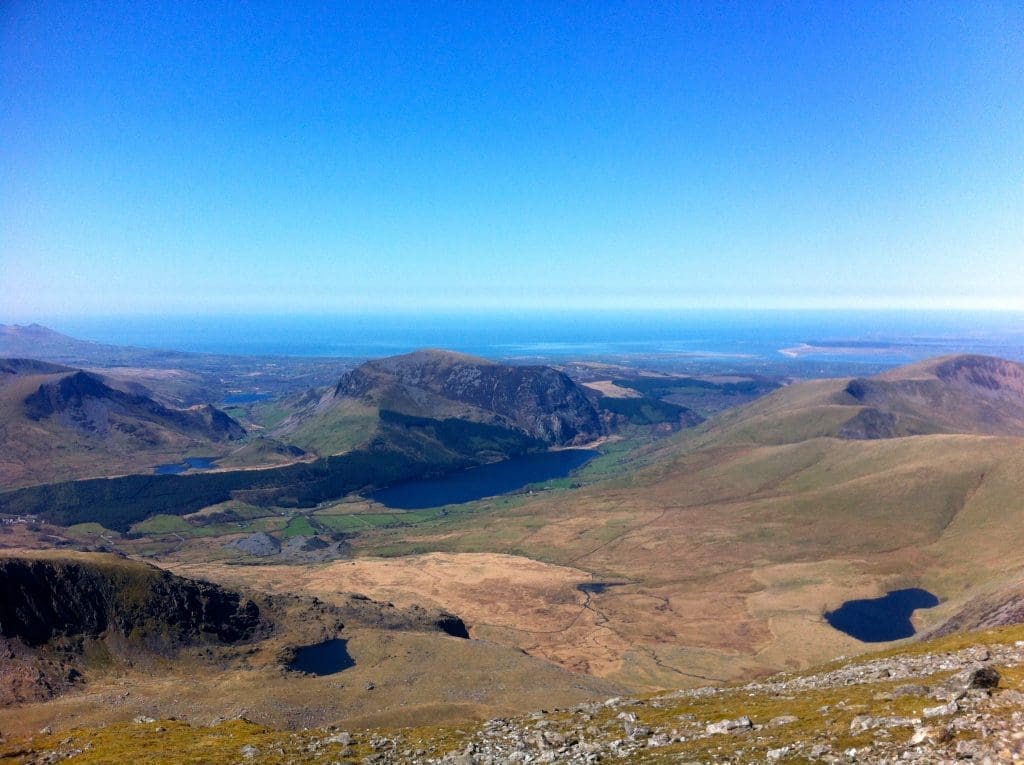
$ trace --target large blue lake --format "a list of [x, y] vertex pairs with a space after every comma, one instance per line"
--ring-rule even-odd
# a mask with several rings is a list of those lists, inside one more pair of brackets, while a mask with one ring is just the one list
[[515, 491], [528, 485], [566, 476], [598, 455], [598, 451], [585, 449], [570, 449], [530, 454], [447, 474], [434, 478], [411, 481], [391, 486], [371, 493], [370, 498], [388, 507], [399, 509], [419, 509], [458, 504]]
[[936, 607], [941, 601], [933, 594], [918, 587], [892, 591], [880, 598], [851, 600], [846, 602], [839, 608], [823, 615], [831, 626], [863, 642], [885, 642], [910, 637], [916, 633], [910, 618], [916, 609]]

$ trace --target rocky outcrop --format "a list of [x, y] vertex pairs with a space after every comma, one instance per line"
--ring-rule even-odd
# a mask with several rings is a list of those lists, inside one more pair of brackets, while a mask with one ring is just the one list
[[[893, 438], [899, 435], [895, 416], [874, 408], [866, 408], [842, 425], [837, 435], [841, 438], [856, 440], [863, 440]], [[851, 386], [858, 381], [852, 381]]]
[[131, 437], [145, 443], [154, 443], [160, 440], [162, 429], [183, 435], [217, 441], [231, 441], [245, 436], [245, 429], [230, 416], [210, 405], [202, 405], [187, 409], [171, 409], [144, 395], [126, 392], [109, 386], [99, 376], [83, 371], [78, 371], [42, 384], [24, 400], [25, 415], [34, 422], [55, 417], [64, 426], [80, 433], [104, 436], [116, 433]]
[[[679, 691], [641, 699], [615, 698], [558, 711], [488, 721], [459, 740], [408, 740], [402, 733], [346, 735], [346, 745], [369, 745], [375, 762], [492, 765], [514, 762], [553, 762], [580, 765], [597, 762], [710, 762], [733, 763], [776, 762], [867, 763], [878, 765], [900, 761], [932, 762], [1018, 762], [1024, 754], [1024, 741], [1018, 734], [1024, 715], [1024, 693], [1000, 689], [1001, 675], [994, 665], [1017, 668], [1024, 664], [1024, 643], [994, 647], [976, 646], [950, 653], [943, 652], [854, 662], [841, 668], [793, 676], [782, 676], [740, 686]], [[911, 697], [919, 702], [915, 714], [895, 713], [894, 701]], [[767, 717], [764, 709], [789, 707], [801, 712]], [[932, 686], [906, 683], [911, 680], [948, 677]], [[746, 706], [750, 713], [724, 718], [721, 709], [742, 711]], [[867, 693], [868, 702], [849, 700]]]
[[283, 542], [265, 532], [256, 532], [228, 542], [223, 547], [255, 558], [270, 559], [276, 563], [315, 563], [351, 557], [351, 545], [347, 540], [345, 534], [338, 532], [325, 539], [318, 535], [314, 536], [299, 535], [286, 538]]
[[951, 384], [987, 391], [991, 394], [1011, 396], [1017, 398], [1024, 398], [1024, 366], [1001, 358], [976, 355], [964, 355], [948, 359], [938, 364], [935, 369], [935, 374], [938, 379]]
[[113, 661], [179, 656], [185, 649], [207, 650], [252, 642], [268, 633], [272, 626], [253, 601], [213, 584], [178, 577], [154, 567], [102, 554], [39, 555], [35, 557], [12, 555], [0, 559], [0, 705], [45, 700], [81, 682], [97, 659], [101, 666]]
[[281, 550], [281, 545], [278, 539], [264, 532], [257, 532], [228, 542], [225, 546], [255, 557], [265, 557], [279, 554]]
[[938, 763], [1015, 763], [1024, 760], [1024, 694], [1014, 686], [1024, 661], [1024, 641], [858, 660], [843, 665], [724, 688], [705, 688], [589, 702], [570, 708], [443, 727], [322, 729], [277, 732], [244, 720], [209, 728], [139, 717], [104, 742], [89, 731], [45, 732], [26, 747], [32, 763], [52, 763], [90, 750], [91, 761], [114, 761], [125, 734], [171, 761], [199, 737], [205, 761], [261, 763], [331, 761], [419, 765], [504, 765], [508, 763], [558, 763], [584, 765], [600, 762], [657, 763], [804, 763], [886, 765], [897, 762]]
[[149, 565], [120, 560], [104, 554], [87, 559], [0, 557], [0, 637], [15, 639], [32, 648], [60, 639], [113, 637], [157, 652], [172, 652], [179, 647], [207, 642], [232, 643], [253, 639], [261, 626], [260, 609], [251, 601], [213, 584], [178, 577]]
[[[546, 443], [563, 445], [583, 443], [601, 435], [602, 427], [599, 414], [583, 390], [565, 374], [547, 366], [510, 366], [445, 351], [421, 351], [415, 353], [367, 362], [344, 376], [335, 388], [334, 397], [361, 399], [382, 407], [410, 415], [443, 418], [457, 410], [450, 406], [458, 403], [468, 408], [467, 419], [478, 419], [482, 414], [489, 415], [489, 424], [502, 424]], [[414, 403], [416, 411], [409, 410]]]
[[461, 618], [449, 612], [437, 609], [427, 608], [414, 604], [407, 607], [397, 607], [390, 603], [383, 603], [359, 594], [350, 593], [342, 596], [339, 602], [332, 606], [333, 610], [344, 622], [347, 626], [358, 626], [378, 629], [427, 632], [438, 631], [454, 637], [467, 639], [470, 637], [467, 627]]
[[1024, 587], [1015, 586], [1000, 591], [980, 596], [970, 601], [939, 626], [929, 633], [927, 637], [936, 637], [969, 630], [986, 629], [1024, 623]]

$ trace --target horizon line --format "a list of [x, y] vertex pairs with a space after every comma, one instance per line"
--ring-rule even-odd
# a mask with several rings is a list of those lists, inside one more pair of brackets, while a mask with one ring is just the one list
[[51, 320], [69, 319], [242, 318], [305, 318], [415, 316], [516, 316], [520, 317], [562, 315], [570, 316], [591, 315], [682, 315], [700, 313], [733, 314], [786, 314], [835, 313], [858, 314], [906, 313], [929, 314], [1024, 314], [1024, 300], [1018, 305], [1001, 304], [921, 305], [901, 305], [897, 304], [820, 306], [816, 305], [682, 306], [585, 307], [581, 306], [456, 307], [450, 308], [414, 306], [311, 310], [241, 310], [221, 309], [199, 310], [177, 309], [136, 311], [52, 312], [13, 313], [0, 319], [0, 325], [44, 324]]

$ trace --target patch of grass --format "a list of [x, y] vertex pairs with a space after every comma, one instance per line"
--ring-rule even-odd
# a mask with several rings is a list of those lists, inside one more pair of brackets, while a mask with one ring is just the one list
[[116, 533], [107, 529], [100, 524], [95, 522], [87, 522], [73, 525], [67, 528], [66, 532], [72, 536], [97, 536], [103, 534], [108, 534]]
[[[322, 413], [283, 436], [287, 441], [307, 450], [313, 450], [322, 455], [341, 454], [367, 443], [378, 429], [379, 421], [376, 408], [366, 406], [354, 401], [346, 401], [334, 409]], [[277, 422], [266, 422], [268, 428], [276, 426], [285, 417], [281, 417]]]
[[[72, 741], [67, 745], [82, 750], [74, 759], [84, 765], [107, 765], [111, 763], [132, 763], [136, 765], [214, 765], [244, 761], [267, 765], [304, 761], [309, 757], [306, 751], [309, 741], [318, 732], [312, 731], [296, 734], [287, 734], [243, 720], [230, 720], [210, 727], [194, 726], [175, 720], [163, 720], [145, 724], [119, 724], [99, 729], [73, 730], [59, 736], [41, 739], [39, 745], [58, 748], [65, 739]], [[349, 761], [340, 754], [344, 748], [341, 744], [328, 744], [320, 748], [327, 761]], [[240, 751], [246, 745], [255, 747], [259, 754], [246, 760]], [[355, 761], [371, 753], [368, 745], [364, 743], [353, 750], [360, 756]], [[0, 757], [0, 761], [19, 762], [20, 758]]]
[[382, 513], [357, 513], [341, 515], [318, 515], [316, 520], [332, 530], [345, 531], [401, 527], [410, 525], [423, 523], [444, 517], [444, 510], [439, 508], [404, 512]]
[[166, 534], [170, 533], [191, 534], [197, 530], [180, 516], [157, 514], [132, 526], [132, 532], [146, 534]]
[[230, 512], [241, 519], [248, 520], [265, 517], [269, 514], [268, 509], [236, 500], [230, 500], [212, 505], [186, 516], [187, 519], [200, 519], [226, 512]]
[[369, 528], [369, 524], [362, 520], [358, 514], [348, 514], [344, 515], [317, 515], [317, 521], [327, 528], [337, 531], [346, 531], [361, 530]]
[[284, 537], [305, 536], [316, 536], [317, 530], [310, 522], [309, 518], [304, 515], [294, 515], [288, 522], [283, 531]]
[[603, 409], [625, 417], [633, 425], [647, 425], [668, 422], [678, 422], [681, 415], [685, 413], [687, 408], [652, 398], [622, 398], [602, 397], [599, 401], [599, 406]]
[[235, 420], [242, 421], [250, 419], [248, 410], [246, 407], [238, 405], [227, 406], [221, 409], [223, 411]]
[[279, 424], [291, 414], [292, 412], [275, 401], [268, 401], [266, 402], [260, 402], [247, 407], [247, 415], [249, 420], [268, 429], [272, 428]]

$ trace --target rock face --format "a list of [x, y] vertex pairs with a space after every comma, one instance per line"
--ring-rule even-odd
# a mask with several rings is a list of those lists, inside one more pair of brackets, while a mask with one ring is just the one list
[[[898, 433], [895, 415], [872, 408], [866, 408], [845, 423], [838, 432], [838, 437], [855, 440], [881, 439], [897, 437]], [[850, 383], [856, 390], [860, 390], [859, 380]]]
[[182, 578], [147, 565], [122, 561], [113, 556], [97, 556], [95, 560], [7, 558], [0, 559], [0, 635], [33, 648], [63, 638], [99, 638], [113, 635], [151, 650], [166, 652], [185, 645], [207, 642], [233, 643], [251, 639], [260, 628], [260, 611], [256, 604], [216, 585]]
[[976, 355], [965, 355], [949, 359], [939, 364], [935, 370], [936, 377], [945, 382], [963, 387], [985, 390], [993, 394], [1010, 396], [1017, 399], [1024, 398], [1024, 366], [998, 358]]
[[265, 557], [278, 554], [281, 550], [281, 544], [276, 538], [264, 532], [257, 532], [232, 541], [227, 545], [245, 553], [257, 557]]
[[361, 399], [386, 409], [413, 416], [441, 418], [460, 414], [470, 420], [509, 427], [549, 444], [569, 445], [586, 442], [600, 435], [602, 427], [598, 413], [582, 389], [565, 374], [546, 366], [512, 366], [445, 351], [420, 351], [414, 353], [367, 362], [344, 376], [335, 388], [334, 397]]
[[45, 383], [24, 400], [25, 413], [33, 421], [55, 418], [65, 427], [81, 433], [103, 436], [118, 432], [146, 444], [155, 444], [161, 440], [161, 430], [168, 430], [178, 434], [218, 441], [237, 440], [246, 434], [244, 428], [225, 413], [208, 404], [185, 409], [170, 409], [144, 395], [129, 393], [110, 387], [99, 376], [83, 371], [78, 371]]
[[189, 647], [230, 647], [261, 638], [272, 626], [254, 602], [215, 585], [178, 577], [148, 565], [124, 560], [112, 555], [69, 555], [13, 556], [0, 558], [0, 693], [0, 705], [48, 699], [81, 682], [90, 665], [89, 655], [135, 660], [155, 656], [173, 658]]
[[470, 636], [464, 620], [454, 614], [439, 609], [427, 608], [415, 604], [403, 608], [399, 608], [390, 603], [382, 603], [362, 595], [349, 593], [331, 608], [348, 625], [355, 625], [377, 629], [412, 631], [441, 632], [453, 637], [468, 639]]
[[1014, 586], [1006, 589], [975, 598], [954, 614], [945, 622], [929, 633], [928, 637], [935, 637], [968, 630], [984, 629], [1024, 623], [1024, 587]]

